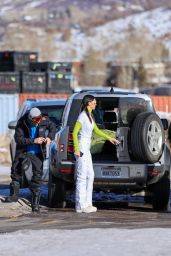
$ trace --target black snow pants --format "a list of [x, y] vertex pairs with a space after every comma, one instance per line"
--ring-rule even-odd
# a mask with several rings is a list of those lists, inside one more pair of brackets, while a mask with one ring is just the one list
[[43, 171], [42, 169], [43, 167], [43, 160], [42, 155], [35, 155], [28, 153], [24, 153], [15, 157], [14, 161], [11, 168], [11, 176], [12, 182], [16, 182], [21, 183], [22, 177], [24, 174], [24, 172], [22, 168], [23, 160], [24, 162], [27, 158], [31, 163], [32, 165], [32, 172], [33, 174], [31, 180], [28, 184], [31, 191], [35, 192], [40, 190], [41, 183]]

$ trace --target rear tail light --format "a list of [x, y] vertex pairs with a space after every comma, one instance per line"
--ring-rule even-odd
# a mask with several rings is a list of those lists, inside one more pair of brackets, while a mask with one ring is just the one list
[[68, 140], [72, 142], [73, 142], [73, 136], [71, 132], [69, 132], [68, 136]]
[[157, 175], [161, 173], [161, 172], [157, 170], [152, 170], [154, 171], [149, 171], [148, 174], [151, 175]]
[[71, 169], [64, 169], [60, 171], [63, 173], [73, 173], [75, 171]]
[[69, 153], [73, 153], [74, 152], [73, 143], [73, 137], [71, 132], [69, 132], [68, 137], [68, 143], [67, 152]]
[[[73, 143], [73, 139], [71, 131], [68, 135], [68, 141], [67, 152], [69, 153], [73, 153], [74, 152]], [[64, 148], [65, 148], [64, 144], [60, 144], [59, 146], [60, 152], [64, 152]]]
[[68, 145], [67, 151], [69, 152], [67, 153], [73, 153], [74, 152], [73, 145]]

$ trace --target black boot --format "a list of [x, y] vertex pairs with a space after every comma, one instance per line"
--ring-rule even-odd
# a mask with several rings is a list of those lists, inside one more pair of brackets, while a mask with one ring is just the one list
[[40, 191], [32, 191], [32, 203], [31, 204], [33, 213], [34, 212], [39, 212], [40, 210], [39, 204], [40, 200], [40, 195], [41, 197]]
[[20, 186], [19, 182], [15, 181], [12, 181], [10, 184], [10, 196], [7, 197], [5, 201], [6, 202], [17, 202], [18, 200], [19, 194], [19, 190]]

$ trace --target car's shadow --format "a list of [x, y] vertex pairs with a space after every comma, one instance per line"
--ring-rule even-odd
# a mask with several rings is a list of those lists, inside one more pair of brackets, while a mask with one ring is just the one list
[[[131, 210], [139, 212], [157, 212], [153, 210], [151, 205], [145, 204], [144, 203], [144, 197], [142, 196], [136, 197], [135, 196], [121, 195], [123, 194], [117, 195], [113, 193], [98, 192], [94, 192], [93, 195], [93, 204], [100, 210], [115, 210], [119, 209], [124, 211], [128, 209]], [[40, 204], [43, 206], [48, 207], [48, 188], [47, 184], [43, 184], [41, 187], [41, 197]], [[10, 185], [8, 184], [0, 184], [0, 198], [2, 202], [6, 200], [5, 199], [10, 193]], [[19, 192], [19, 197], [27, 200], [31, 203], [31, 191], [27, 188], [21, 188]], [[74, 192], [70, 193], [66, 196], [66, 208], [73, 208], [75, 207]]]
[[[10, 195], [10, 181], [7, 185], [7, 183], [3, 184], [1, 182], [0, 187], [0, 200], [3, 202], [5, 202], [6, 197]], [[41, 197], [40, 204], [45, 205], [43, 206], [48, 206], [48, 200], [47, 202], [48, 194], [48, 188], [46, 184], [41, 186]], [[19, 198], [22, 198], [27, 200], [31, 202], [31, 192], [29, 188], [20, 188], [19, 193]]]

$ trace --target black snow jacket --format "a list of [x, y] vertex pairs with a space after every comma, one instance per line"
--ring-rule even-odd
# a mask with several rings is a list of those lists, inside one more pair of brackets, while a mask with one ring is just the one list
[[[16, 142], [16, 156], [20, 155], [26, 152], [26, 146], [33, 144], [34, 144], [34, 139], [31, 138], [30, 133], [28, 118], [28, 113], [26, 114], [18, 120], [17, 125], [15, 129], [15, 133], [14, 137]], [[46, 138], [47, 137], [51, 139], [52, 141], [55, 137], [56, 131], [56, 126], [47, 116], [43, 116], [41, 123], [39, 123], [38, 128], [38, 137], [42, 137]], [[44, 143], [40, 145], [43, 159], [45, 159], [46, 155], [46, 144]]]

